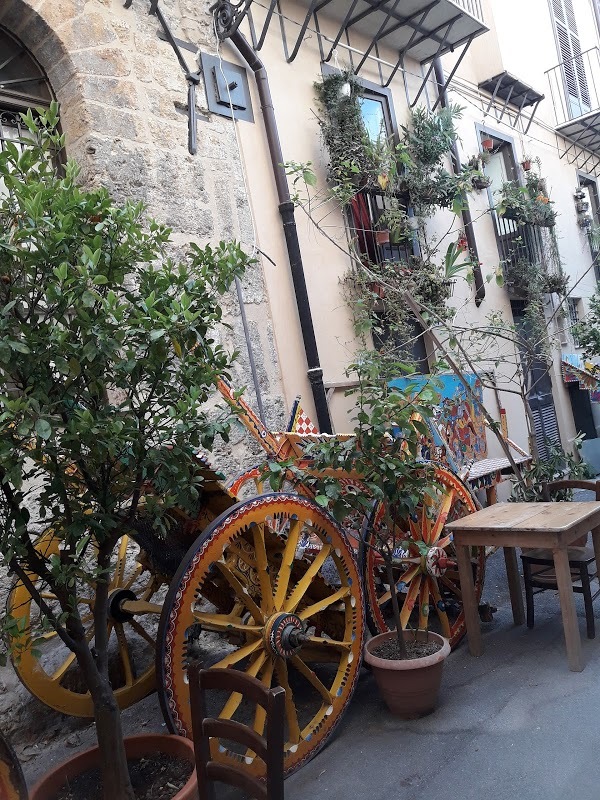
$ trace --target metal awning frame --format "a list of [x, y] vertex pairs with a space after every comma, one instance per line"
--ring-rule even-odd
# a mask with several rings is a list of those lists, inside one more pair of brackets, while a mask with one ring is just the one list
[[[496, 121], [501, 123], [506, 113], [512, 128], [517, 128], [520, 121], [523, 134], [527, 134], [532, 124], [539, 105], [545, 96], [505, 71], [478, 84], [478, 89], [490, 94], [490, 100], [484, 111], [486, 116], [494, 106], [500, 111], [500, 117], [496, 116]], [[525, 114], [525, 109], [533, 107], [529, 115]], [[508, 106], [514, 107], [515, 111], [511, 113]], [[520, 102], [515, 102], [519, 97], [523, 97]], [[512, 100], [514, 94], [515, 101]]]
[[[259, 52], [264, 45], [268, 31], [275, 17], [279, 19], [285, 57], [288, 63], [293, 62], [297, 56], [308, 30], [316, 32], [322, 62], [329, 63], [334, 56], [338, 45], [349, 51], [351, 62], [353, 53], [359, 56], [357, 62], [350, 65], [357, 76], [369, 58], [373, 59], [378, 63], [381, 85], [388, 88], [398, 71], [405, 72], [404, 61], [413, 49], [426, 40], [431, 39], [438, 43], [436, 52], [421, 63], [428, 65], [416, 96], [409, 104], [413, 107], [421, 96], [431, 76], [435, 59], [446, 52], [462, 47], [462, 51], [447, 80], [444, 88], [448, 87], [473, 39], [486, 29], [482, 22], [480, 31], [471, 33], [450, 44], [448, 40], [456, 23], [463, 18], [464, 12], [458, 13], [429, 31], [424, 25], [431, 12], [439, 6], [442, 0], [431, 0], [426, 7], [404, 16], [399, 11], [403, 0], [369, 0], [370, 8], [355, 14], [360, 0], [351, 0], [335, 36], [327, 36], [321, 32], [319, 24], [319, 13], [327, 7], [332, 0], [311, 0], [301, 23], [289, 20], [282, 11], [280, 0], [265, 0], [266, 15], [261, 25], [257, 25], [252, 13], [252, 0], [240, 0], [236, 4], [225, 0], [218, 0], [210, 9], [215, 15], [219, 37], [223, 40], [231, 36], [240, 26], [244, 19], [248, 20], [253, 49]], [[359, 52], [351, 46], [349, 34], [352, 27], [370, 14], [379, 10], [385, 15], [383, 21], [365, 49]], [[398, 29], [407, 26], [413, 29], [409, 40], [398, 52], [396, 63], [389, 64], [379, 57], [379, 44]], [[290, 25], [296, 26], [299, 30], [290, 35]], [[390, 67], [389, 75], [385, 76], [382, 66]]]

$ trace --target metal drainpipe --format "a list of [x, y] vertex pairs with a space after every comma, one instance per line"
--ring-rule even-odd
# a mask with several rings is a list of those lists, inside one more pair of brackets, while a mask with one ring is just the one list
[[[465, 207], [462, 213], [462, 219], [468, 246], [474, 258], [475, 264], [473, 271], [475, 287], [475, 302], [477, 306], [481, 305], [485, 297], [485, 285], [482, 274], [472, 220], [467, 198], [465, 198]], [[445, 108], [448, 106], [448, 101], [447, 94], [444, 83], [444, 75], [441, 60], [438, 58], [434, 60], [434, 69], [437, 86], [440, 99], [440, 105]], [[453, 170], [457, 175], [461, 169], [461, 163], [456, 140], [451, 147]]]
[[323, 433], [332, 433], [332, 425], [325, 390], [304, 272], [298, 235], [295, 219], [295, 210], [290, 194], [286, 175], [282, 166], [283, 158], [266, 69], [239, 29], [228, 38], [254, 73], [261, 105], [279, 203], [278, 207], [282, 220], [288, 255], [293, 282], [308, 368], [307, 372], [313, 395], [319, 429]]

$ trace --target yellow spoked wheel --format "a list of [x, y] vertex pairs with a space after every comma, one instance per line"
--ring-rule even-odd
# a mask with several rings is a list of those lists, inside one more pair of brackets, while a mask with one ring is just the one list
[[[168, 592], [160, 625], [157, 669], [159, 696], [167, 724], [173, 732], [191, 737], [191, 720], [186, 672], [189, 661], [198, 659], [203, 667], [235, 668], [255, 677], [268, 686], [279, 685], [286, 689], [285, 769], [288, 774], [311, 757], [326, 743], [353, 694], [361, 662], [364, 629], [362, 594], [357, 567], [344, 532], [328, 514], [307, 498], [287, 493], [273, 493], [239, 503], [212, 523], [188, 552]], [[246, 707], [238, 694], [212, 693], [208, 715], [248, 723], [260, 734], [264, 734], [265, 714]], [[212, 757], [226, 763], [246, 762], [255, 774], [263, 775], [265, 764], [250, 751], [213, 739]], [[316, 538], [320, 541], [319, 549], [300, 547], [303, 540]]]
[[[407, 544], [399, 548], [394, 559], [394, 580], [397, 586], [402, 626], [407, 627], [433, 630], [449, 639], [451, 646], [455, 646], [466, 633], [458, 570], [451, 536], [445, 535], [444, 525], [478, 510], [468, 488], [456, 475], [441, 467], [435, 466], [429, 476], [430, 494], [425, 495], [414, 519], [407, 520], [403, 530], [396, 537]], [[381, 524], [381, 509], [376, 509], [370, 525], [365, 532], [360, 557], [366, 602], [366, 616], [369, 628], [374, 635], [392, 629], [394, 625], [390, 585], [383, 560], [371, 547], [376, 526]], [[477, 597], [481, 595], [485, 569], [485, 548], [472, 548], [471, 560]]]
[[[115, 551], [111, 569], [109, 632], [109, 674], [119, 707], [126, 708], [155, 690], [155, 668], [156, 634], [164, 593], [164, 580], [146, 567], [145, 555], [130, 537], [122, 536]], [[20, 679], [30, 692], [47, 705], [65, 714], [82, 717], [93, 717], [93, 706], [74, 655], [54, 632], [41, 625], [39, 610], [24, 584], [17, 580], [8, 598], [7, 611], [16, 621], [18, 633], [12, 637], [13, 665]], [[82, 585], [78, 597], [78, 607], [86, 632], [86, 639], [93, 647], [94, 633], [93, 613], [94, 605], [93, 586]], [[59, 553], [59, 540], [49, 532], [42, 537], [37, 547], [47, 557]], [[30, 575], [45, 602], [59, 613], [58, 601], [53, 593], [43, 586], [37, 575]]]

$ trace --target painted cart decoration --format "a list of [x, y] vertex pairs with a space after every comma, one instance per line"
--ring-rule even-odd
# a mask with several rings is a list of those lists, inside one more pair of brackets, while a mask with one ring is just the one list
[[[191, 660], [199, 660], [204, 667], [238, 668], [268, 684], [278, 684], [286, 690], [286, 773], [290, 773], [317, 753], [332, 734], [352, 696], [359, 673], [366, 621], [374, 634], [388, 628], [391, 595], [380, 563], [360, 540], [373, 534], [366, 524], [361, 538], [361, 521], [352, 521], [345, 530], [313, 500], [309, 487], [288, 482], [280, 493], [265, 493], [260, 465], [227, 484], [202, 458], [197, 459], [203, 488], [194, 516], [175, 510], [167, 541], [157, 537], [150, 518], [142, 510], [129, 536], [122, 537], [112, 567], [109, 633], [112, 651], [111, 680], [120, 708], [126, 708], [156, 689], [167, 725], [174, 733], [192, 735], [186, 668]], [[476, 510], [476, 502], [467, 484], [446, 466], [434, 466], [435, 489], [407, 530], [413, 543], [398, 554], [395, 572], [402, 598], [402, 623], [439, 630], [455, 645], [465, 632], [460, 587], [451, 538], [444, 535], [444, 523]], [[15, 670], [28, 689], [47, 705], [65, 714], [93, 717], [92, 702], [81, 681], [75, 659], [57, 636], [39, 625], [37, 609], [24, 585], [17, 581], [9, 594], [8, 609], [17, 622]], [[305, 445], [319, 436], [299, 407], [294, 410], [295, 431], [271, 433], [225, 381], [218, 387], [272, 461], [292, 459], [306, 467]], [[237, 693], [214, 697], [210, 715], [249, 723], [262, 735], [266, 720], [261, 710], [250, 713]], [[259, 776], [265, 765], [250, 749], [234, 751], [225, 742], [213, 741], [213, 757], [233, 764], [243, 759]], [[93, 640], [93, 587], [82, 587], [79, 602], [89, 641]], [[40, 536], [35, 546], [48, 558], [58, 553], [58, 541], [50, 529]], [[473, 549], [472, 566], [478, 594], [482, 588], [485, 559], [483, 550]], [[43, 600], [52, 607], [55, 597], [41, 586]], [[357, 476], [344, 475], [350, 484]]]

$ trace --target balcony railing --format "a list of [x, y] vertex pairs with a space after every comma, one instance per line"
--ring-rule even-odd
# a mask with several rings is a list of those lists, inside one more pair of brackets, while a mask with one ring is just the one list
[[560, 63], [547, 72], [557, 123], [557, 131], [580, 146], [596, 153], [600, 153], [600, 49], [594, 47]]
[[559, 126], [569, 121], [600, 109], [600, 51], [597, 46], [558, 64], [547, 72], [553, 101]]
[[521, 297], [527, 293], [527, 286], [523, 283], [526, 278], [526, 269], [524, 265], [541, 265], [547, 268], [545, 261], [545, 250], [542, 230], [539, 226], [530, 224], [520, 225], [504, 216], [497, 216], [497, 242], [500, 260], [503, 270], [506, 287], [510, 294]]
[[474, 18], [478, 20], [479, 22], [484, 23], [482, 4], [481, 0], [452, 0], [454, 4], [461, 8], [468, 13]]

